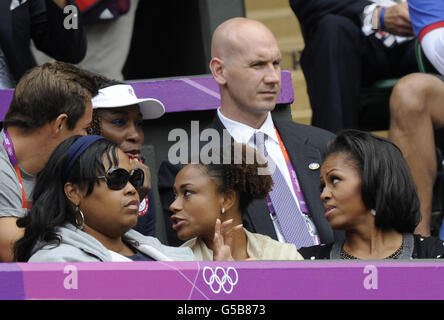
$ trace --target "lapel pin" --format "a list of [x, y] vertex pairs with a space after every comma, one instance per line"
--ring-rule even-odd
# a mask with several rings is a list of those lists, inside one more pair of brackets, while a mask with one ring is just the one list
[[320, 167], [319, 163], [310, 163], [309, 165], [309, 169], [312, 170], [316, 170], [320, 168]]

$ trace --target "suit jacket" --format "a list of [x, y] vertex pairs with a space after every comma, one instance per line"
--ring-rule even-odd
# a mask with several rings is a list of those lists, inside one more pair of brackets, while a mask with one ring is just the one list
[[[63, 9], [59, 8], [52, 0], [29, 0], [23, 3], [19, 0], [20, 5], [11, 10], [10, 7], [12, 0], [4, 0], [0, 2], [0, 45], [4, 53], [9, 68], [16, 81], [29, 69], [35, 66], [36, 63], [30, 49], [30, 41], [32, 38], [37, 48], [55, 59], [71, 63], [78, 63], [84, 58], [86, 51], [86, 39], [80, 18], [80, 10], [78, 16], [78, 29], [64, 29], [64, 20], [69, 16], [63, 13]], [[68, 0], [68, 5], [75, 5], [74, 0]]]
[[290, 5], [300, 23], [305, 28], [304, 33], [310, 33], [313, 27], [315, 27], [320, 18], [328, 14], [338, 15], [350, 18], [353, 21], [359, 26], [361, 25], [360, 15], [366, 6], [372, 4], [373, 2], [366, 0], [290, 0]]
[[[330, 243], [337, 239], [343, 239], [343, 232], [334, 232], [325, 218], [325, 212], [320, 197], [320, 186], [319, 170], [310, 170], [308, 166], [314, 162], [321, 164], [322, 160], [322, 155], [328, 143], [335, 135], [325, 130], [284, 120], [273, 120], [286, 148], [298, 178], [307, 205], [317, 229], [322, 243]], [[172, 227], [170, 219], [171, 213], [169, 206], [174, 200], [173, 188], [175, 176], [183, 166], [179, 165], [173, 165], [166, 160], [161, 163], [158, 174], [158, 186], [164, 215], [167, 237], [169, 245], [178, 245], [182, 244]], [[243, 216], [244, 227], [251, 232], [267, 235], [276, 240], [277, 236], [270, 216], [266, 200], [254, 200]], [[209, 127], [218, 130], [222, 137], [222, 130], [225, 129], [217, 114]]]

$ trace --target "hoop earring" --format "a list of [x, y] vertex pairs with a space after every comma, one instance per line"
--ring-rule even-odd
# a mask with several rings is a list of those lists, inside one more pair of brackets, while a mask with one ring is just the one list
[[223, 215], [225, 213], [225, 209], [226, 208], [222, 207], [221, 212]]
[[[81, 230], [83, 230], [84, 224], [84, 215], [82, 211], [81, 211], [79, 207], [78, 207], [76, 211], [75, 218], [75, 223], [77, 228]], [[78, 212], [80, 215], [80, 223], [78, 220]]]
[[375, 209], [371, 209], [370, 211], [371, 215], [376, 216], [376, 210]]

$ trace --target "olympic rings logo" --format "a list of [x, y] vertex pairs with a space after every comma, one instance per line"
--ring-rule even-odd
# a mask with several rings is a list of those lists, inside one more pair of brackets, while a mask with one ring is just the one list
[[213, 292], [213, 293], [218, 294], [222, 289], [226, 294], [230, 294], [233, 290], [234, 286], [238, 283], [238, 274], [235, 268], [229, 266], [226, 271], [223, 267], [216, 267], [214, 271], [211, 267], [205, 266], [203, 270], [203, 278], [206, 284], [208, 284]]

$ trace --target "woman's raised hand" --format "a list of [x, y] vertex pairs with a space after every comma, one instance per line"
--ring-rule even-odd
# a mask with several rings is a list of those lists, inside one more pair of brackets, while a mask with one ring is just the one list
[[213, 261], [234, 261], [232, 255], [230, 246], [232, 241], [233, 235], [235, 232], [242, 229], [243, 225], [241, 224], [232, 227], [233, 220], [231, 219], [221, 223], [220, 219], [216, 219], [215, 232], [213, 242]]

